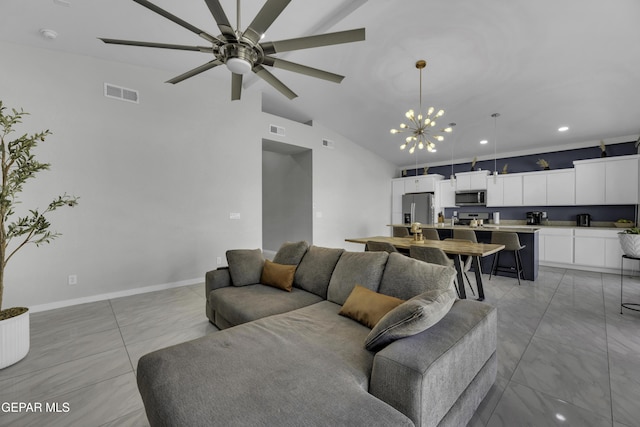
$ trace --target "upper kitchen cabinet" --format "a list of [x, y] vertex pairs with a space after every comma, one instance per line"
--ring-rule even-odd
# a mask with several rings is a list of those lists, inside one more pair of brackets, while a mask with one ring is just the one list
[[404, 178], [404, 193], [413, 193], [432, 192], [436, 192], [436, 183], [444, 178], [442, 175], [434, 174], [429, 175], [425, 175], [407, 178]]
[[504, 174], [487, 177], [486, 181], [487, 189], [487, 207], [506, 206], [523, 206], [523, 177], [525, 174], [517, 173], [519, 174]]
[[557, 170], [534, 172], [523, 174], [523, 204], [526, 206], [569, 206], [575, 204], [575, 171], [572, 169], [561, 169]]
[[456, 207], [455, 202], [455, 181], [452, 181], [449, 179], [445, 180], [442, 180], [437, 183], [437, 188], [436, 195], [437, 205], [439, 209], [449, 207]]
[[638, 204], [639, 198], [639, 173], [640, 155], [635, 155], [608, 158], [574, 161], [576, 190], [576, 205], [589, 205], [606, 204], [611, 205]]
[[487, 176], [489, 173], [489, 171], [484, 170], [482, 171], [477, 171], [457, 173], [455, 174], [456, 182], [456, 191], [481, 190], [487, 190]]

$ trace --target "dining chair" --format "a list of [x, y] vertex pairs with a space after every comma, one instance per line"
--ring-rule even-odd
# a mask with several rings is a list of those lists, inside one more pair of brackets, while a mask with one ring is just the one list
[[[518, 284], [521, 285], [520, 278], [524, 279], [524, 272], [522, 260], [520, 253], [520, 251], [526, 247], [520, 243], [518, 234], [514, 232], [504, 232], [492, 231], [491, 244], [500, 244], [505, 246], [504, 251], [511, 251], [514, 253], [515, 265], [515, 273], [518, 280]], [[498, 251], [494, 256], [492, 267], [490, 273], [489, 280], [498, 271], [504, 271], [513, 273], [513, 267], [509, 266], [500, 266], [499, 263], [500, 255], [502, 251]]]
[[460, 239], [470, 241], [474, 243], [478, 243], [475, 231], [474, 230], [466, 229], [454, 229], [453, 232], [453, 239]]
[[[471, 267], [472, 261], [472, 256], [464, 255], [460, 255], [461, 261], [461, 266], [464, 278], [465, 278], [471, 291], [474, 296], [475, 292], [472, 286], [469, 278], [467, 274]], [[448, 238], [444, 241], [470, 242], [477, 243], [467, 239], [457, 238]], [[475, 233], [471, 230], [462, 230], [465, 231], [471, 231], [475, 239]]]
[[[442, 249], [430, 247], [411, 245], [409, 251], [409, 256], [412, 258], [429, 263], [450, 267], [455, 268], [454, 261], [446, 255], [446, 254]], [[454, 281], [458, 295], [460, 297], [459, 285], [457, 282], [457, 274]]]
[[393, 244], [386, 242], [368, 241], [365, 245], [365, 251], [373, 251], [393, 253], [394, 252], [398, 252], [396, 248]]

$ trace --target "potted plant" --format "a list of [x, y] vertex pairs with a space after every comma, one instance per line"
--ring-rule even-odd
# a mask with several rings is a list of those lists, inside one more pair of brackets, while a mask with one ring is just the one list
[[37, 161], [31, 151], [52, 132], [48, 130], [32, 134], [23, 134], [10, 141], [9, 135], [15, 131], [14, 127], [19, 124], [27, 113], [13, 109], [9, 113], [0, 100], [0, 165], [2, 180], [0, 190], [0, 343], [0, 369], [13, 364], [25, 357], [29, 349], [29, 313], [26, 307], [3, 308], [3, 302], [5, 269], [8, 263], [17, 252], [26, 245], [31, 244], [38, 246], [50, 242], [60, 234], [49, 230], [51, 225], [45, 215], [63, 206], [75, 206], [78, 198], [65, 194], [57, 197], [42, 211], [32, 209], [22, 216], [15, 214], [15, 206], [20, 203], [18, 197], [23, 190], [23, 186], [30, 178], [34, 178], [38, 172], [49, 169], [50, 164]]
[[640, 228], [636, 227], [631, 227], [633, 228], [628, 228], [623, 231], [618, 233], [622, 249], [625, 255], [636, 258], [640, 258]]

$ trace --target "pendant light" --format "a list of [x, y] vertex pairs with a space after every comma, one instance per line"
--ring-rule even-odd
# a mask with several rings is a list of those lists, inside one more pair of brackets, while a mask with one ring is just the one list
[[394, 134], [408, 132], [410, 135], [405, 138], [405, 142], [399, 146], [401, 150], [409, 148], [409, 153], [413, 155], [415, 148], [422, 149], [426, 147], [429, 152], [435, 151], [435, 141], [442, 142], [445, 137], [439, 134], [442, 132], [450, 133], [453, 129], [450, 127], [438, 130], [434, 130], [437, 119], [443, 116], [445, 112], [441, 109], [436, 112], [435, 107], [430, 107], [423, 116], [422, 107], [422, 71], [426, 66], [426, 60], [418, 60], [415, 66], [420, 72], [420, 101], [418, 115], [411, 109], [406, 112], [405, 117], [409, 120], [408, 124], [401, 123], [399, 129], [391, 129], [389, 133]]

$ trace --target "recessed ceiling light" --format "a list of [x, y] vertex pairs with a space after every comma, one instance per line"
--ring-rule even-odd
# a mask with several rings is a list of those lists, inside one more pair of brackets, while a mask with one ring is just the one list
[[482, 140], [481, 139], [480, 144], [484, 144], [483, 145], [488, 143], [488, 140]]
[[559, 133], [560, 132], [564, 132], [569, 130], [569, 127], [567, 126], [562, 126], [558, 128]]

